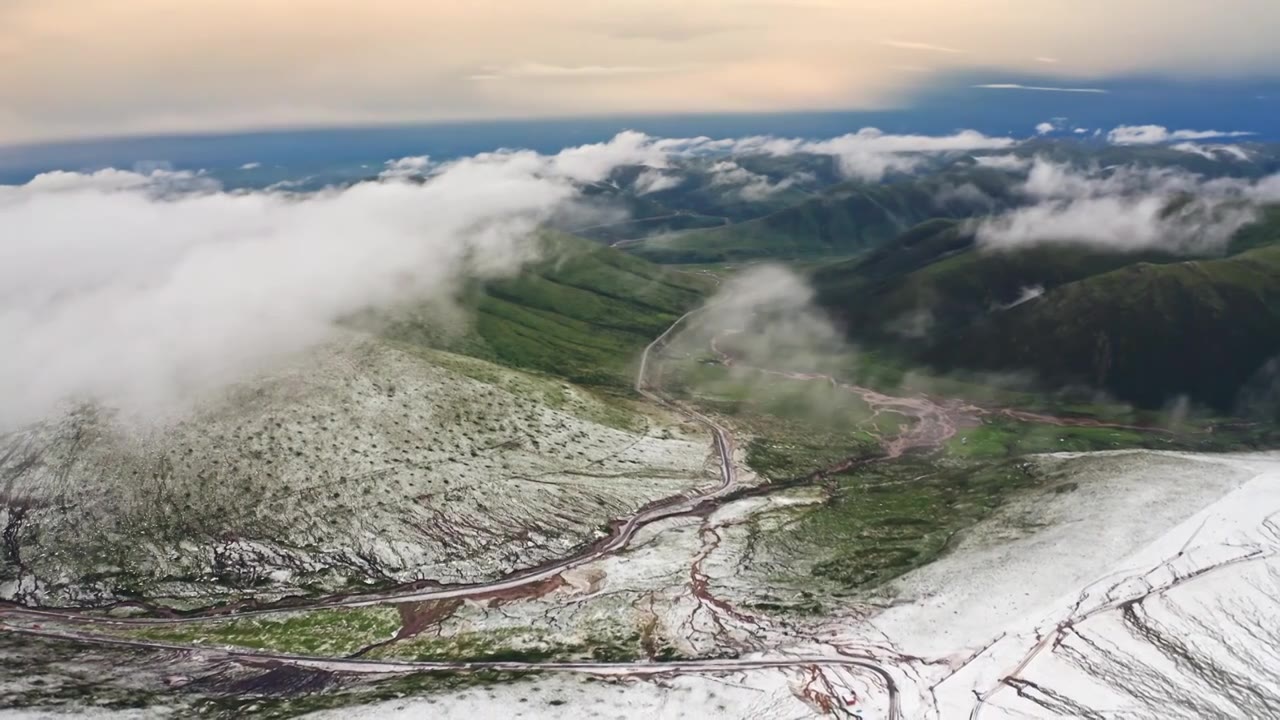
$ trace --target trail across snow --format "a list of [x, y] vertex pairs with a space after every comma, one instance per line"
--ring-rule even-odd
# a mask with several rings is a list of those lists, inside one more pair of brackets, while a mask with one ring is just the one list
[[[1280, 454], [1225, 456], [1130, 451], [1115, 453], [1049, 456], [1039, 462], [1078, 486], [1072, 491], [1025, 498], [974, 530], [950, 555], [897, 581], [898, 601], [865, 623], [833, 624], [832, 635], [844, 644], [884, 643], [903, 653], [941, 662], [920, 668], [902, 685], [904, 716], [926, 718], [1182, 718], [1159, 705], [1160, 692], [1146, 699], [1129, 696], [1112, 685], [1124, 682], [1124, 666], [1143, 682], [1194, 685], [1198, 670], [1179, 669], [1150, 638], [1136, 634], [1122, 622], [1125, 611], [1157, 597], [1161, 603], [1193, 597], [1197, 607], [1194, 622], [1173, 622], [1173, 632], [1212, 643], [1216, 632], [1231, 637], [1241, 620], [1220, 609], [1240, 597], [1254, 597], [1250, 610], [1253, 620], [1280, 626], [1280, 604], [1270, 598], [1280, 591], [1280, 565], [1274, 565], [1280, 542], [1273, 519], [1280, 515]], [[1026, 683], [1043, 686], [1036, 702]], [[1220, 717], [1273, 717], [1230, 713]], [[1211, 653], [1212, 663], [1231, 660]], [[1091, 640], [1078, 640], [1086, 628]]]

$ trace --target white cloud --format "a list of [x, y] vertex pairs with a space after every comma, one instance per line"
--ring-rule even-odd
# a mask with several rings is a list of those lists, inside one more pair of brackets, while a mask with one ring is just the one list
[[1248, 131], [1184, 130], [1169, 131], [1166, 127], [1157, 125], [1142, 125], [1138, 126], [1117, 126], [1106, 135], [1109, 142], [1120, 145], [1138, 145], [1220, 138], [1244, 137], [1256, 134]]
[[[144, 191], [153, 197], [173, 193], [217, 189], [219, 185], [217, 181], [202, 174], [186, 171], [153, 170], [145, 173], [108, 168], [90, 173], [55, 171], [42, 174], [32, 179], [26, 187], [33, 191], [44, 193], [56, 193], [95, 190], [107, 193], [135, 190]], [[0, 186], [0, 200], [4, 197], [5, 186]]]
[[1242, 161], [1250, 161], [1252, 157], [1249, 152], [1237, 145], [1214, 145], [1213, 151], [1226, 154], [1235, 159]]
[[1018, 142], [1010, 138], [989, 137], [970, 129], [946, 136], [900, 135], [886, 134], [875, 128], [865, 128], [857, 132], [823, 141], [811, 141], [765, 137], [747, 138], [736, 142], [732, 148], [738, 152], [756, 152], [775, 155], [802, 153], [832, 156], [836, 159], [843, 174], [849, 177], [872, 181], [881, 179], [887, 172], [905, 172], [913, 170], [930, 155], [989, 149], [1001, 149], [1014, 146]]
[[1033, 59], [1037, 62], [1045, 64], [1056, 64], [1060, 62], [1057, 58], [1046, 56], [1039, 56]]
[[645, 195], [675, 188], [684, 183], [685, 178], [679, 175], [667, 173], [651, 169], [643, 172], [636, 178], [633, 186], [637, 195]]
[[553, 79], [604, 78], [621, 76], [653, 74], [676, 71], [682, 68], [667, 66], [593, 65], [567, 66], [533, 62], [524, 62], [501, 68], [490, 69], [468, 76], [473, 80], [530, 79]]
[[999, 309], [1008, 309], [1018, 306], [1042, 296], [1045, 292], [1044, 286], [1040, 285], [1033, 285], [1021, 288], [1018, 297], [1006, 304], [1001, 305]]
[[91, 174], [49, 173], [20, 186], [0, 186], [0, 347], [0, 428], [11, 428], [56, 412], [64, 401], [94, 400], [121, 409], [127, 416], [152, 417], [183, 409], [188, 401], [334, 336], [337, 322], [362, 309], [414, 299], [449, 299], [461, 279], [512, 274], [536, 254], [531, 232], [550, 217], [572, 211], [579, 199], [578, 187], [608, 174], [615, 165], [652, 153], [653, 140], [626, 133], [615, 140], [547, 156], [525, 151], [486, 154], [440, 165], [421, 183], [385, 179], [307, 194], [265, 191], [225, 192], [197, 174], [107, 170]]
[[1033, 162], [1032, 159], [1010, 154], [1003, 155], [989, 155], [977, 156], [973, 159], [980, 166], [1009, 171], [1013, 172], [1024, 171], [1030, 168]]
[[379, 177], [384, 179], [401, 178], [420, 176], [425, 173], [431, 164], [429, 156], [410, 156], [387, 161], [384, 165], [384, 170], [379, 173]]
[[1017, 145], [1018, 141], [1011, 138], [987, 136], [974, 130], [965, 130], [947, 136], [902, 135], [887, 134], [875, 128], [864, 128], [856, 132], [824, 140], [756, 136], [734, 139], [691, 138], [681, 139], [649, 140], [652, 153], [643, 164], [660, 167], [665, 155], [728, 154], [758, 154], [780, 156], [799, 154], [825, 155], [835, 159], [841, 172], [848, 177], [871, 181], [880, 180], [887, 172], [907, 172], [916, 168], [930, 156], [978, 150], [1006, 149]]
[[1073, 131], [1074, 133], [1079, 135], [1088, 133], [1090, 130], [1086, 128], [1075, 128]]
[[257, 162], [249, 162], [239, 166], [239, 170], [252, 170], [261, 167], [261, 163]]
[[1046, 122], [1042, 122], [1036, 125], [1035, 130], [1037, 135], [1046, 135], [1055, 131], [1057, 127], [1052, 123]]
[[1171, 149], [1197, 155], [1212, 160], [1232, 159], [1243, 161], [1250, 161], [1250, 155], [1246, 150], [1237, 145], [1226, 145], [1216, 144], [1212, 145], [1190, 142], [1182, 142], [1170, 146]]
[[1009, 90], [1037, 91], [1042, 92], [1085, 93], [1104, 94], [1110, 92], [1104, 89], [1091, 88], [1056, 87], [1050, 86], [1030, 86], [1012, 83], [992, 83], [990, 84], [979, 84], [971, 87], [982, 89]]
[[714, 163], [710, 169], [712, 174], [711, 185], [716, 186], [725, 186], [734, 187], [737, 195], [747, 201], [761, 201], [777, 193], [788, 189], [805, 180], [812, 180], [812, 176], [802, 174], [785, 178], [776, 182], [764, 175], [752, 172], [729, 160]]
[[1255, 182], [1231, 178], [1209, 179], [1177, 169], [1121, 167], [1104, 170], [1083, 170], [1037, 158], [1021, 191], [1035, 201], [1030, 205], [972, 223], [982, 246], [998, 249], [1045, 243], [1069, 243], [1122, 251], [1154, 249], [1180, 253], [1198, 253], [1219, 251], [1235, 231], [1255, 218], [1257, 203], [1280, 201], [1280, 175]]
[[624, 131], [608, 142], [581, 146], [564, 150], [552, 158], [556, 171], [586, 182], [598, 182], [604, 180], [615, 168], [626, 165], [643, 165], [654, 168], [665, 168], [668, 164], [668, 156], [682, 152], [702, 139], [668, 139], [654, 138], [635, 131]]
[[964, 209], [964, 214], [969, 214], [976, 210], [983, 209], [988, 210], [994, 206], [995, 200], [975, 184], [968, 182], [958, 185], [947, 183], [934, 194], [934, 206], [945, 214], [950, 215], [955, 209], [960, 208]]
[[921, 51], [948, 54], [964, 54], [966, 51], [945, 46], [921, 42], [906, 41], [889, 39], [881, 41], [882, 45], [899, 49]]
[[[287, 186], [265, 190], [226, 192], [206, 174], [155, 169], [147, 173], [109, 169], [92, 173], [50, 172], [19, 186], [0, 186], [0, 345], [0, 429], [39, 419], [65, 400], [92, 399], [141, 417], [184, 407], [187, 401], [333, 336], [336, 321], [364, 309], [412, 299], [449, 297], [461, 278], [513, 274], [533, 255], [530, 232], [549, 220], [595, 219], [603, 209], [582, 199], [579, 187], [605, 181], [620, 167], [643, 166], [649, 188], [666, 183], [672, 158], [734, 153], [829, 155], [847, 176], [875, 181], [889, 171], [910, 171], [930, 155], [1012, 147], [1017, 141], [966, 131], [939, 137], [889, 134], [868, 129], [823, 141], [764, 137], [714, 140], [707, 138], [662, 139], [627, 131], [608, 141], [545, 155], [526, 150], [501, 150], [442, 164], [419, 156], [390, 161], [378, 180], [303, 194]], [[776, 182], [725, 160], [716, 173], [747, 199], [759, 199], [804, 181], [800, 174]]]

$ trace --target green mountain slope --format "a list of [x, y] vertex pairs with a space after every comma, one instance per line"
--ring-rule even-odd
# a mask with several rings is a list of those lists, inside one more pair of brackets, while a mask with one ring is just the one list
[[420, 307], [401, 312], [384, 331], [393, 339], [448, 349], [517, 368], [537, 370], [581, 383], [629, 388], [633, 363], [643, 347], [684, 313], [696, 306], [712, 287], [705, 277], [667, 269], [608, 247], [563, 234], [544, 236], [543, 260], [511, 279], [474, 285], [464, 293], [464, 305], [469, 314], [462, 333], [442, 333], [438, 307]]
[[990, 317], [986, 321], [939, 344], [928, 353], [935, 363], [1000, 369], [1031, 368], [1049, 382], [1080, 382], [1107, 389], [1122, 399], [1149, 406], [1166, 403], [1180, 394], [1222, 408], [1232, 408], [1242, 385], [1268, 360], [1280, 352], [1280, 246], [1269, 246], [1224, 259], [1191, 261], [1161, 265], [1140, 263], [1063, 286], [1039, 298]]
[[842, 184], [815, 198], [755, 219], [717, 228], [651, 238], [630, 248], [634, 253], [655, 261], [673, 263], [718, 262], [763, 258], [789, 258], [852, 254], [880, 244], [928, 219], [938, 217], [966, 217], [1000, 207], [1008, 202], [1011, 191], [1011, 176], [991, 169], [969, 168], [957, 171], [881, 184]]
[[1161, 406], [1180, 394], [1222, 409], [1233, 409], [1243, 386], [1280, 348], [1280, 213], [1273, 207], [1235, 237], [1222, 257], [1189, 259], [1162, 253], [1116, 253], [1070, 245], [1043, 245], [1003, 251], [979, 250], [961, 222], [932, 220], [857, 258], [824, 266], [812, 275], [819, 303], [864, 347], [891, 350], [893, 356], [939, 370], [970, 369], [1031, 372], [1048, 386], [1068, 384], [1097, 387], [1141, 406]]
[[819, 301], [858, 338], [888, 341], [923, 339], [925, 335], [963, 327], [988, 314], [1014, 304], [1038, 292], [1139, 261], [1170, 262], [1175, 257], [1153, 253], [1142, 256], [1063, 246], [1039, 246], [1003, 251], [979, 251], [972, 234], [966, 231], [962, 222], [935, 219], [919, 225], [897, 239], [861, 257], [823, 267], [813, 275]]

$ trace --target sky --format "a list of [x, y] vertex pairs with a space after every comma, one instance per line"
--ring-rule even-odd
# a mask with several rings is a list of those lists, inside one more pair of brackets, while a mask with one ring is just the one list
[[890, 108], [929, 79], [959, 71], [990, 71], [992, 84], [1008, 73], [1049, 76], [1048, 89], [1090, 90], [1089, 80], [1135, 74], [1203, 80], [1276, 74], [1280, 61], [1272, 32], [1280, 25], [1280, 3], [1265, 0], [793, 0], [384, 0], [0, 0], [0, 145], [101, 136], [493, 118]]

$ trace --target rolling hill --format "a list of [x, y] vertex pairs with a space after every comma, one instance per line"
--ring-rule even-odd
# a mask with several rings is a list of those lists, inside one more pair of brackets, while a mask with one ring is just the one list
[[1044, 384], [1092, 386], [1139, 405], [1158, 407], [1181, 395], [1226, 411], [1237, 406], [1241, 387], [1280, 349], [1280, 245], [1280, 214], [1273, 209], [1237, 235], [1223, 256], [1186, 259], [1166, 254], [1105, 252], [1072, 245], [1044, 245], [995, 252], [977, 248], [960, 223], [934, 220], [861, 257], [820, 268], [813, 276], [820, 304], [858, 341], [873, 347], [891, 347], [897, 355], [944, 371], [959, 369], [1030, 371]]
[[460, 307], [422, 306], [395, 311], [389, 317], [353, 319], [354, 331], [204, 399], [175, 422], [138, 428], [104, 408], [87, 405], [18, 432], [0, 435], [0, 475], [7, 482], [1, 507], [0, 599], [49, 604], [93, 604], [145, 597], [182, 607], [243, 595], [271, 599], [425, 580], [463, 582], [510, 573], [563, 555], [595, 539], [605, 523], [656, 499], [688, 490], [702, 480], [706, 435], [657, 408], [628, 400], [634, 361], [644, 346], [702, 298], [705, 287], [699, 276], [664, 269], [576, 237], [544, 235], [544, 260], [514, 278], [468, 287]]
[[933, 362], [994, 369], [1033, 368], [1044, 381], [1083, 383], [1106, 389], [1118, 397], [1141, 405], [1158, 406], [1183, 395], [1227, 411], [1236, 405], [1241, 387], [1270, 359], [1280, 352], [1280, 246], [1269, 246], [1227, 258], [1163, 264], [1137, 263], [1064, 285], [1032, 301], [987, 317], [984, 321], [944, 341], [928, 352]]
[[551, 374], [579, 383], [617, 388], [631, 387], [632, 363], [642, 349], [681, 315], [696, 306], [713, 286], [704, 276], [660, 267], [615, 249], [564, 234], [544, 235], [544, 260], [511, 279], [472, 285], [463, 292], [464, 317], [457, 321], [452, 332], [441, 321], [440, 307], [428, 306], [401, 309], [388, 320], [383, 331], [386, 336], [399, 341], [451, 350], [512, 367]]
[[1012, 180], [1008, 174], [985, 168], [968, 166], [933, 175], [905, 178], [882, 184], [846, 183], [832, 188], [816, 197], [758, 218], [722, 227], [653, 237], [628, 248], [634, 253], [659, 263], [706, 263], [771, 258], [797, 258], [849, 255], [883, 244], [923, 221], [939, 217], [963, 218], [997, 209], [1011, 202]]
[[888, 244], [855, 259], [822, 267], [814, 273], [819, 302], [846, 326], [854, 337], [888, 342], [919, 340], [934, 330], [952, 330], [963, 327], [988, 314], [1013, 305], [1054, 287], [1139, 261], [1168, 262], [1177, 259], [1169, 255], [1150, 253], [1140, 256], [1074, 247], [1041, 245], [1014, 250], [987, 251], [977, 248], [974, 238], [959, 221], [933, 220], [919, 225]]

